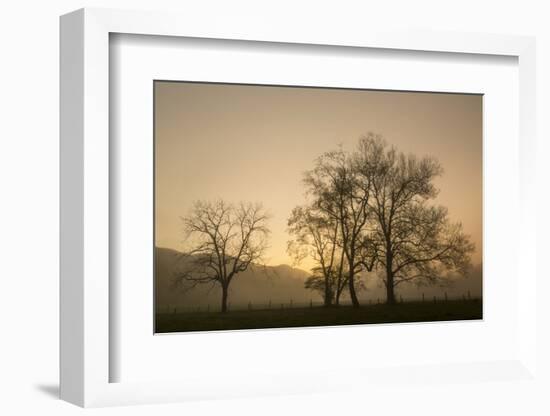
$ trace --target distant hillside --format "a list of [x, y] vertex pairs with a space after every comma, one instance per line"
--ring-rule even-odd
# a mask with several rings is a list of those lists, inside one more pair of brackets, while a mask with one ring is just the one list
[[[311, 299], [315, 302], [322, 300], [317, 294], [304, 288], [304, 282], [308, 275], [306, 271], [285, 265], [273, 266], [262, 266], [252, 265], [249, 269], [235, 276], [230, 286], [229, 301], [232, 306], [247, 306], [249, 302], [253, 305], [268, 305], [270, 300], [273, 306], [283, 303], [288, 304], [291, 300], [295, 303], [309, 303]], [[175, 274], [182, 266], [181, 253], [172, 249], [156, 248], [156, 304], [159, 311], [173, 310], [175, 308], [205, 308], [209, 305], [213, 308], [219, 308], [221, 293], [218, 287], [211, 289], [209, 285], [201, 285], [185, 293], [172, 284]]]
[[[276, 266], [262, 266], [252, 265], [248, 270], [237, 275], [230, 285], [229, 299], [230, 307], [242, 308], [251, 303], [252, 307], [266, 307], [271, 300], [272, 307], [280, 307], [281, 302], [287, 305], [292, 301], [296, 305], [307, 304], [311, 301], [318, 303], [322, 301], [321, 296], [316, 292], [304, 288], [304, 281], [310, 273], [284, 264]], [[203, 310], [209, 307], [213, 310], [219, 308], [221, 293], [219, 288], [202, 285], [185, 292], [173, 285], [174, 274], [182, 267], [181, 252], [166, 248], [156, 248], [156, 301], [157, 311], [161, 312], [201, 308]], [[412, 284], [404, 284], [396, 290], [397, 297], [401, 296], [405, 299], [420, 299], [423, 292], [427, 300], [431, 300], [434, 295], [441, 299], [446, 291], [450, 298], [460, 298], [469, 292], [472, 297], [480, 297], [482, 293], [482, 265], [476, 265], [467, 278], [457, 278], [449, 285], [443, 287], [439, 286], [418, 287]], [[363, 303], [385, 301], [385, 290], [379, 278], [373, 275], [363, 277], [367, 288], [359, 293], [359, 300]], [[341, 303], [346, 303], [348, 299], [344, 295]]]

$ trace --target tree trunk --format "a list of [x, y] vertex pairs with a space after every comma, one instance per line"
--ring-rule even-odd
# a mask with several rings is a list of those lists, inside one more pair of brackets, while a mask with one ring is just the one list
[[227, 304], [228, 294], [228, 290], [227, 286], [223, 285], [222, 286], [222, 293], [221, 312], [223, 313], [227, 312]]
[[348, 281], [349, 285], [350, 299], [351, 297], [352, 305], [355, 309], [356, 308], [360, 306], [356, 293], [354, 285], [354, 275], [353, 271], [350, 270], [349, 279]]
[[344, 289], [346, 283], [343, 279], [344, 263], [344, 258], [345, 254], [343, 250], [342, 251], [340, 255], [340, 262], [338, 272], [338, 278], [336, 286], [335, 303], [336, 306], [339, 306], [340, 302], [340, 297]]
[[324, 306], [326, 307], [330, 307], [332, 302], [332, 298], [330, 284], [329, 279], [326, 275], [325, 278], [325, 282], [324, 301]]
[[391, 268], [387, 268], [386, 273], [386, 286], [387, 298], [386, 303], [390, 305], [392, 305], [396, 303], [395, 295], [394, 290], [394, 277]]
[[396, 303], [395, 299], [394, 288], [393, 262], [393, 252], [391, 246], [391, 240], [387, 237], [386, 244], [386, 287], [387, 297], [386, 302], [388, 305], [392, 305]]

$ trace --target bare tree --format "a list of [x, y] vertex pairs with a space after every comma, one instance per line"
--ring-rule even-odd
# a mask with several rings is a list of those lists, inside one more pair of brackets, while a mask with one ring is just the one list
[[241, 203], [235, 206], [220, 200], [214, 202], [196, 201], [188, 216], [182, 218], [184, 226], [185, 242], [189, 249], [184, 252], [183, 270], [176, 277], [177, 282], [182, 283], [187, 290], [201, 284], [209, 284], [213, 287], [219, 286], [222, 292], [221, 311], [226, 313], [229, 287], [232, 280], [240, 273], [245, 271], [253, 263], [261, 262], [266, 249], [269, 232], [267, 225], [268, 216], [261, 204]]
[[437, 160], [428, 157], [418, 158], [413, 155], [406, 155], [387, 145], [382, 138], [372, 133], [361, 139], [354, 157], [354, 166], [365, 186], [370, 186], [372, 197], [369, 201], [369, 208], [373, 215], [373, 232], [367, 245], [372, 252], [376, 254], [376, 261], [385, 271], [383, 280], [387, 294], [387, 303], [391, 304], [395, 303], [395, 288], [404, 282], [423, 282], [434, 283], [441, 280], [447, 272], [453, 271], [463, 273], [470, 264], [470, 254], [474, 251], [474, 246], [463, 232], [461, 224], [452, 224], [449, 219], [447, 209], [440, 206], [432, 206], [427, 203], [438, 195], [438, 190], [433, 183], [434, 179], [442, 174], [443, 170]]
[[346, 274], [350, 298], [354, 307], [359, 307], [355, 282], [355, 276], [363, 270], [366, 263], [365, 256], [361, 247], [366, 233], [370, 215], [369, 204], [371, 189], [370, 184], [365, 182], [364, 177], [360, 178], [349, 155], [341, 148], [335, 151], [328, 152], [317, 159], [314, 169], [306, 172], [304, 180], [308, 193], [313, 199], [313, 206], [318, 210], [326, 214], [339, 225], [339, 230], [342, 249], [345, 256]]
[[294, 258], [297, 263], [301, 262], [304, 258], [309, 257], [315, 261], [316, 265], [312, 270], [313, 274], [305, 281], [305, 287], [320, 292], [324, 301], [324, 306], [331, 306], [335, 300], [339, 299], [342, 289], [342, 263], [344, 254], [339, 245], [339, 222], [310, 206], [302, 207], [293, 208], [291, 216], [288, 221], [288, 231], [295, 238], [289, 241], [287, 250]]

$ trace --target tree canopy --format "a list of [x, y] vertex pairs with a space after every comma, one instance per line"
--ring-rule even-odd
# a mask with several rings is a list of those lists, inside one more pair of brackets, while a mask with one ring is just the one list
[[[355, 284], [355, 276], [361, 273], [377, 272], [386, 288], [388, 304], [395, 303], [395, 289], [404, 282], [427, 284], [439, 282], [452, 272], [464, 274], [470, 264], [470, 257], [475, 247], [464, 233], [461, 224], [450, 221], [447, 208], [434, 203], [439, 191], [433, 181], [443, 173], [443, 169], [435, 158], [406, 154], [387, 144], [380, 136], [370, 133], [360, 139], [356, 148], [351, 152], [346, 152], [341, 148], [324, 154], [318, 158], [313, 169], [305, 173], [304, 178], [308, 201], [305, 207], [296, 207], [289, 221], [289, 231], [296, 237], [291, 244], [306, 246], [319, 240], [319, 235], [326, 235], [326, 225], [331, 223], [329, 238], [324, 240], [331, 242], [334, 252], [341, 251], [345, 260], [346, 276], [351, 299], [354, 306], [358, 306]], [[312, 257], [320, 266], [314, 269], [323, 271], [325, 285], [331, 284], [326, 271], [326, 257], [316, 250]], [[301, 219], [308, 224], [300, 228], [298, 233], [296, 227], [297, 213], [306, 212], [313, 213], [310, 219]], [[319, 280], [315, 285], [308, 283], [312, 288], [319, 290]], [[325, 287], [327, 296], [330, 291]]]

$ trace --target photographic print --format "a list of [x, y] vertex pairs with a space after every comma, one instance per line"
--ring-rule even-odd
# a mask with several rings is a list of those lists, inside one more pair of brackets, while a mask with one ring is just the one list
[[155, 333], [465, 320], [482, 319], [482, 105], [483, 95], [473, 94], [162, 81], [154, 81], [154, 115]]

